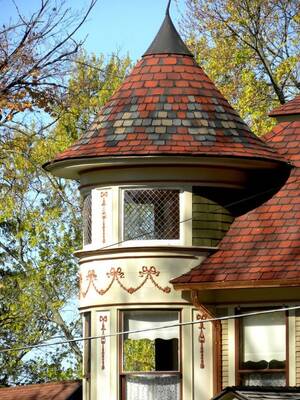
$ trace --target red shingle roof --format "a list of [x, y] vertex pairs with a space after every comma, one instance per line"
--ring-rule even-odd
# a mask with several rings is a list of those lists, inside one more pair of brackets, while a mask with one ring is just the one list
[[3, 400], [82, 400], [82, 395], [81, 382], [77, 381], [63, 381], [61, 382], [54, 382], [21, 386], [2, 388], [0, 388], [0, 399]]
[[92, 126], [76, 143], [56, 157], [54, 162], [68, 159], [113, 156], [162, 155], [213, 155], [264, 158], [278, 160], [282, 160], [278, 154], [250, 131], [246, 125], [191, 56], [183, 55], [158, 54], [144, 56], [109, 102], [100, 111], [98, 117]]
[[237, 218], [220, 244], [220, 249], [199, 266], [172, 281], [175, 284], [187, 284], [222, 283], [234, 286], [237, 282], [245, 282], [245, 286], [252, 286], [254, 282], [286, 281], [299, 284], [300, 280], [300, 141], [300, 121], [284, 122], [277, 125], [267, 138], [278, 151], [292, 161], [295, 166], [287, 182], [277, 194], [263, 205], [241, 217]]
[[242, 387], [235, 386], [231, 387], [227, 387], [214, 397], [211, 399], [214, 400], [235, 399], [246, 400], [300, 400], [300, 387], [284, 387], [280, 386], [278, 387], [274, 386], [274, 387], [269, 386], [265, 387], [261, 386], [246, 386]]
[[273, 110], [272, 111], [269, 115], [273, 117], [278, 116], [286, 116], [291, 115], [300, 114], [300, 95], [283, 105], [279, 106]]

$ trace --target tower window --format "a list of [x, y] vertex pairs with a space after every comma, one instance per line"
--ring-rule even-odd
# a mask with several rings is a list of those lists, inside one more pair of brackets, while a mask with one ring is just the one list
[[82, 213], [83, 221], [83, 241], [84, 245], [89, 245], [92, 241], [92, 203], [91, 194], [89, 194], [84, 198], [83, 205]]
[[179, 239], [180, 230], [179, 227], [179, 216], [180, 212], [179, 205], [179, 190], [155, 189], [140, 189], [136, 190], [124, 190], [124, 240], [174, 240]]
[[245, 317], [238, 322], [239, 328], [239, 359], [238, 384], [250, 386], [256, 385], [261, 386], [286, 386], [286, 317], [285, 312], [278, 312], [270, 314], [261, 314]]
[[[179, 332], [178, 321], [179, 323], [179, 312], [171, 310], [135, 310], [123, 312], [123, 329], [127, 332], [122, 341], [121, 379], [123, 396], [121, 400], [148, 399], [170, 399], [179, 400], [180, 393]], [[171, 328], [157, 329], [153, 329], [167, 326], [171, 324]]]

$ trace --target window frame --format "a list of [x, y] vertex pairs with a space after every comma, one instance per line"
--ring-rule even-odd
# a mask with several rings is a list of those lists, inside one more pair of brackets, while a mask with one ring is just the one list
[[[178, 371], [123, 371], [123, 353], [124, 335], [119, 335], [118, 346], [118, 369], [119, 373], [120, 393], [120, 400], [126, 400], [126, 376], [137, 376], [141, 375], [158, 376], [164, 375], [175, 376], [179, 376], [180, 386], [180, 399], [182, 399], [182, 333], [182, 328], [180, 324], [179, 328], [178, 349]], [[145, 309], [137, 308], [132, 309], [120, 309], [118, 312], [118, 320], [119, 332], [124, 332], [124, 317], [126, 312], [142, 311], [146, 313], [148, 311], [155, 311], [159, 312], [164, 311], [169, 312], [167, 311], [177, 312], [178, 316], [178, 323], [182, 323], [182, 309], [174, 308], [149, 308]]]
[[[127, 187], [120, 187], [120, 209], [119, 216], [120, 214], [119, 237], [121, 242], [127, 246], [139, 246], [147, 244], [148, 245], [168, 245], [170, 244], [175, 245], [179, 245], [183, 243], [184, 234], [182, 221], [183, 219], [183, 214], [184, 196], [185, 190], [177, 186], [155, 186], [157, 187], [149, 186], [133, 186]], [[126, 240], [124, 235], [125, 223], [124, 206], [125, 192], [128, 191], [135, 191], [152, 190], [163, 190], [178, 191], [179, 203], [179, 239], [149, 239], [135, 240], [137, 239]]]
[[[236, 318], [235, 321], [235, 381], [237, 386], [242, 386], [242, 378], [243, 374], [259, 373], [264, 374], [268, 374], [277, 373], [281, 372], [285, 374], [285, 386], [289, 386], [289, 318], [288, 311], [284, 311], [285, 329], [285, 351], [286, 355], [285, 364], [285, 368], [279, 369], [246, 369], [240, 368], [240, 361], [241, 352], [240, 348], [241, 344], [241, 330], [242, 326], [241, 322], [241, 318]], [[237, 315], [245, 313], [257, 312], [276, 308], [278, 307], [270, 307], [272, 306], [260, 308], [258, 307], [241, 308], [237, 309], [235, 313]], [[243, 386], [247, 386], [244, 383]], [[277, 308], [280, 310], [280, 307]]]

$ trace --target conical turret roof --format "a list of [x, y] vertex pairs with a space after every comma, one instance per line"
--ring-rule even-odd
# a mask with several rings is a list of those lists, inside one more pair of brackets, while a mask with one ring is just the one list
[[54, 171], [56, 164], [67, 160], [74, 165], [82, 159], [96, 159], [98, 163], [104, 158], [155, 156], [176, 156], [193, 157], [198, 156], [239, 157], [271, 160], [277, 162], [286, 162], [276, 151], [251, 132], [248, 127], [196, 62], [179, 36], [168, 13], [158, 34], [150, 47], [115, 94], [100, 111], [90, 128], [75, 144], [56, 156], [56, 158], [45, 167]]

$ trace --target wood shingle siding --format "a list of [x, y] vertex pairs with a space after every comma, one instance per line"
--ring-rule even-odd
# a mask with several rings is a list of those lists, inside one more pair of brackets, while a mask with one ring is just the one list
[[300, 386], [300, 310], [297, 310], [296, 313], [296, 322], [295, 326], [296, 342], [296, 385], [299, 386]]
[[223, 320], [222, 323], [222, 389], [228, 386], [229, 386], [229, 361], [228, 340], [228, 320]]
[[214, 202], [198, 194], [196, 189], [193, 187], [192, 216], [192, 231], [193, 237], [192, 246], [202, 246], [215, 247], [227, 232], [233, 220], [233, 218], [228, 210]]

